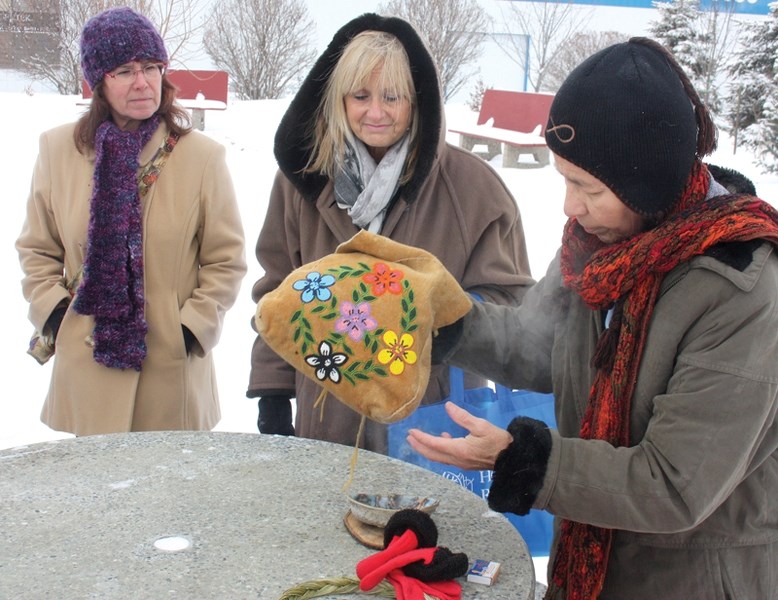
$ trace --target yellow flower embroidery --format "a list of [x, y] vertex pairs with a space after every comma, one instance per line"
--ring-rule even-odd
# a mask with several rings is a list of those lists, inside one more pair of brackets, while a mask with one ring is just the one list
[[405, 332], [399, 339], [397, 335], [394, 331], [388, 330], [383, 334], [382, 338], [387, 347], [378, 352], [377, 358], [380, 363], [385, 365], [389, 365], [390, 372], [394, 375], [399, 375], [403, 373], [406, 364], [412, 365], [416, 363], [417, 359], [417, 353], [409, 349], [413, 346], [414, 341], [413, 337]]

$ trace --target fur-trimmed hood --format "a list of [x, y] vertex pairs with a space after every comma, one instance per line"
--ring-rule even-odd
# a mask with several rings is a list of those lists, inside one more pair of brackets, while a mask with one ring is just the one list
[[440, 145], [445, 144], [443, 102], [438, 73], [433, 60], [423, 40], [411, 25], [402, 19], [367, 13], [350, 21], [337, 32], [326, 49], [318, 59], [290, 104], [279, 125], [274, 142], [274, 152], [280, 169], [306, 199], [315, 201], [329, 179], [322, 174], [305, 174], [301, 172], [307, 163], [312, 147], [313, 118], [324, 93], [326, 81], [340, 57], [344, 48], [353, 37], [364, 31], [371, 30], [387, 32], [397, 37], [404, 47], [409, 58], [419, 111], [420, 124], [419, 137], [421, 145], [417, 164], [410, 181], [401, 188], [400, 193], [406, 202], [413, 202], [430, 172], [438, 154]]
[[757, 195], [756, 189], [752, 181], [742, 173], [733, 169], [706, 163], [709, 172], [715, 181], [724, 187], [732, 194], [743, 193], [755, 196]]

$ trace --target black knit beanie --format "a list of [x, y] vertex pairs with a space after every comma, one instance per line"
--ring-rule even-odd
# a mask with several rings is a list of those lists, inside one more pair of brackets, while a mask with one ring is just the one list
[[655, 49], [640, 43], [631, 41], [611, 46], [592, 55], [572, 71], [556, 94], [552, 104], [545, 135], [548, 146], [552, 152], [586, 171], [606, 185], [620, 200], [637, 213], [650, 218], [661, 217], [679, 200], [689, 176], [696, 155], [697, 123], [692, 102], [668, 59]]

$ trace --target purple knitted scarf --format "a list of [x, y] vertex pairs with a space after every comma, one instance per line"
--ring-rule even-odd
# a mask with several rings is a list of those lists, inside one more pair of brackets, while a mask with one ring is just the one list
[[145, 338], [148, 328], [144, 316], [143, 249], [142, 236], [142, 212], [138, 188], [139, 154], [158, 127], [160, 117], [154, 117], [143, 122], [137, 131], [122, 131], [111, 121], [104, 122], [98, 129], [95, 139], [96, 152], [87, 247], [82, 282], [74, 301], [75, 312], [95, 317], [93, 335], [95, 361], [108, 367], [140, 370], [147, 351]]

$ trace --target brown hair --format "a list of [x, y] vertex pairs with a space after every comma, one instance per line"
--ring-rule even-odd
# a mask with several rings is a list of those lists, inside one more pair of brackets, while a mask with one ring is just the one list
[[[85, 154], [89, 151], [94, 150], [94, 143], [97, 130], [102, 123], [111, 118], [110, 106], [103, 93], [104, 79], [95, 85], [89, 109], [81, 116], [76, 125], [74, 133], [74, 139], [76, 146], [80, 153]], [[170, 132], [183, 136], [191, 131], [191, 120], [187, 111], [175, 102], [177, 90], [164, 73], [162, 78], [161, 97], [160, 105], [155, 114], [160, 116]]]

